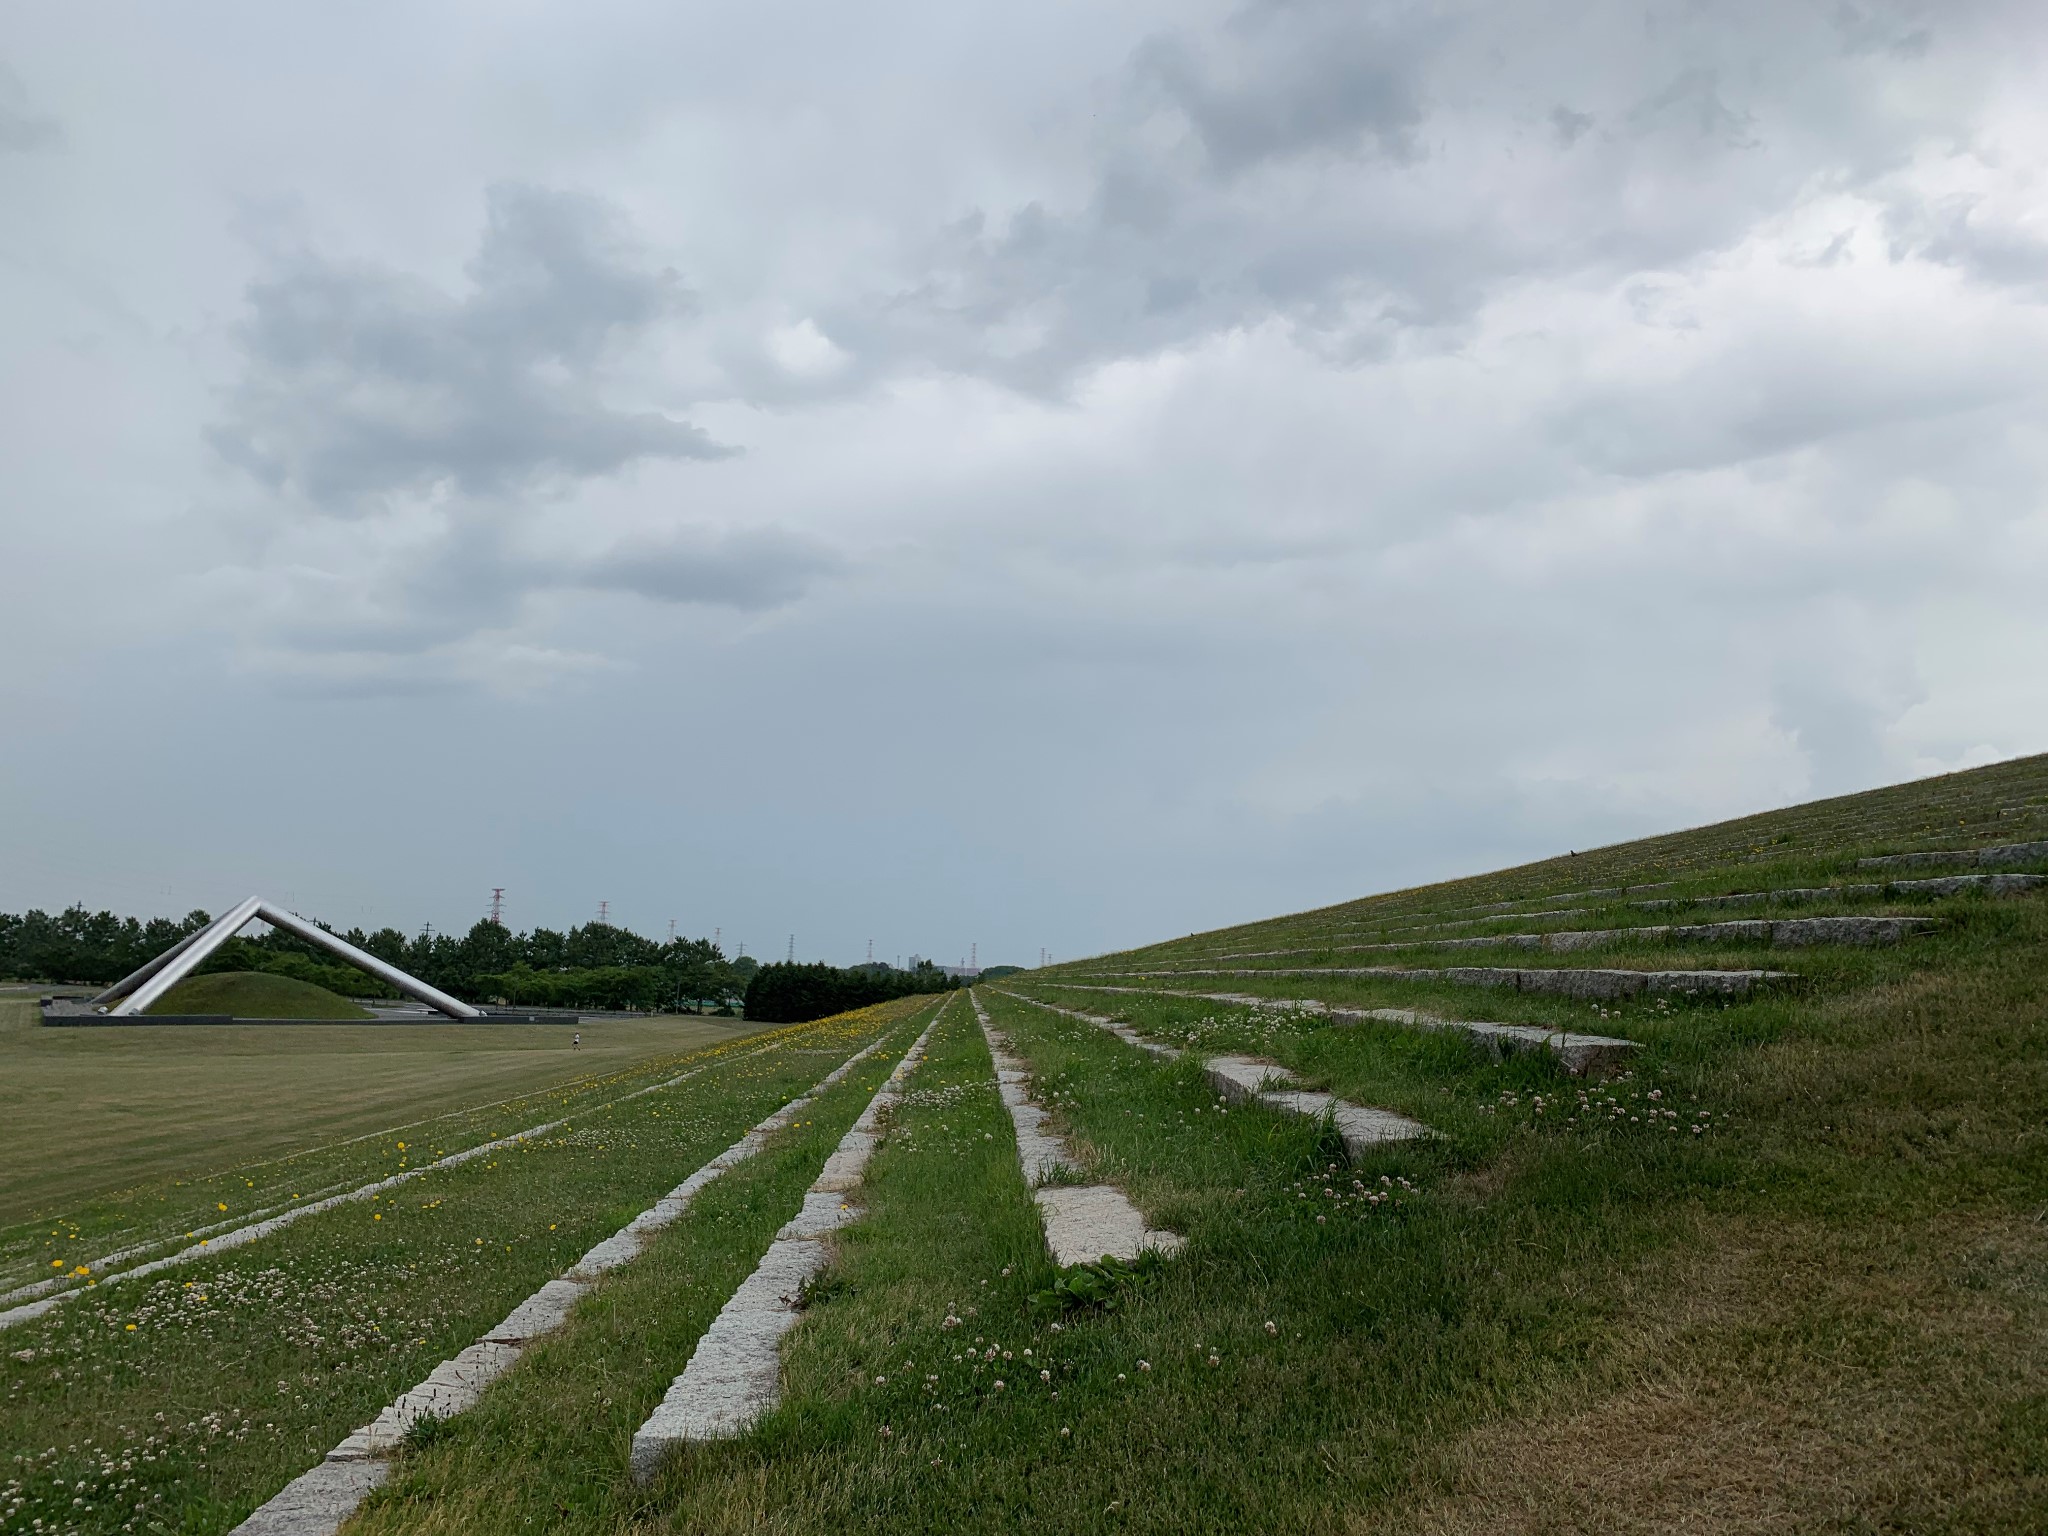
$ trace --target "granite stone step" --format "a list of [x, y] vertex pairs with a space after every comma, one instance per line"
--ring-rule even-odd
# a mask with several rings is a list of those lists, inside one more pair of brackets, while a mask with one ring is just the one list
[[1079, 973], [1104, 980], [1169, 980], [1190, 976], [1371, 978], [1510, 988], [1525, 992], [1593, 999], [1606, 999], [1644, 994], [1682, 996], [1746, 996], [1758, 986], [1799, 980], [1796, 973], [1759, 969], [1650, 971], [1588, 968], [1424, 967], [1367, 966], [1361, 967], [1221, 968]]
[[[1300, 1089], [1294, 1075], [1283, 1066], [1252, 1057], [1227, 1054], [1207, 1057], [1202, 1069], [1220, 1095], [1240, 1099], [1253, 1099], [1278, 1112], [1318, 1119], [1330, 1117], [1353, 1157], [1375, 1145], [1431, 1134], [1424, 1126], [1388, 1111], [1360, 1106], [1326, 1093]], [[1183, 1054], [1175, 1048], [1148, 1042], [1119, 1021], [1060, 1007], [1020, 993], [1003, 991], [1003, 996], [1093, 1024], [1142, 1049], [1169, 1059]]]
[[758, 1265], [723, 1306], [660, 1403], [632, 1437], [628, 1467], [635, 1482], [648, 1482], [664, 1458], [684, 1444], [738, 1437], [780, 1402], [780, 1339], [799, 1322], [802, 1288], [830, 1262], [829, 1236], [861, 1216], [855, 1198], [867, 1162], [879, 1140], [880, 1120], [900, 1097], [947, 1005], [943, 1004], [843, 1138], [807, 1192], [800, 1212], [781, 1228]]
[[1918, 868], [1960, 864], [1982, 867], [2048, 862], [2048, 840], [1995, 845], [1976, 849], [1915, 852], [1860, 858], [1856, 861], [1859, 868]]
[[1357, 1105], [1327, 1093], [1301, 1089], [1296, 1076], [1283, 1066], [1260, 1057], [1227, 1054], [1208, 1057], [1203, 1064], [1204, 1073], [1219, 1095], [1234, 1102], [1257, 1102], [1280, 1113], [1331, 1122], [1353, 1161], [1380, 1146], [1430, 1136], [1429, 1128], [1394, 1112]]
[[389, 1474], [388, 1458], [421, 1420], [456, 1416], [474, 1406], [490, 1383], [514, 1365], [531, 1342], [560, 1327], [599, 1274], [632, 1260], [652, 1234], [681, 1216], [699, 1190], [757, 1152], [770, 1134], [785, 1128], [822, 1092], [840, 1081], [883, 1044], [879, 1039], [845, 1061], [804, 1094], [788, 1102], [616, 1234], [595, 1246], [564, 1276], [543, 1285], [482, 1338], [447, 1361], [335, 1446], [324, 1460], [288, 1484], [235, 1528], [230, 1536], [330, 1536]]
[[1029, 1096], [1029, 1071], [1010, 1051], [1007, 1037], [992, 1025], [978, 995], [969, 994], [996, 1069], [999, 1092], [1011, 1116], [1026, 1182], [1032, 1189], [1051, 1256], [1060, 1268], [1110, 1257], [1131, 1261], [1144, 1252], [1175, 1253], [1185, 1242], [1177, 1233], [1148, 1227], [1143, 1216], [1122, 1191], [1110, 1185], [1048, 1186], [1046, 1181], [1075, 1166], [1065, 1142], [1045, 1130], [1046, 1113]]
[[1608, 1070], [1618, 1065], [1637, 1046], [1634, 1041], [1522, 1024], [1450, 1020], [1419, 1010], [1386, 1008], [1355, 1008], [1314, 999], [1275, 998], [1243, 993], [1170, 991], [1148, 988], [1089, 987], [1077, 984], [1043, 983], [1066, 990], [1100, 991], [1155, 996], [1170, 996], [1258, 1007], [1288, 1009], [1325, 1018], [1333, 1025], [1344, 1026], [1368, 1021], [1393, 1023], [1428, 1030], [1462, 1033], [1498, 1054], [1536, 1050], [1552, 1053], [1570, 1076]]
[[1754, 920], [1695, 925], [1643, 925], [1611, 929], [1544, 933], [1505, 933], [1446, 939], [1422, 939], [1246, 952], [1217, 958], [1281, 958], [1304, 955], [1411, 951], [1419, 949], [1478, 949], [1506, 947], [1565, 953], [1616, 943], [1637, 942], [1709, 943], [1742, 942], [1792, 947], [1833, 944], [1866, 945], [1892, 942], [1938, 926], [1937, 919], [1905, 916], [1842, 916], [1795, 919]]
[[[1979, 874], [1765, 890], [1703, 896], [1630, 900], [1620, 905], [1636, 910], [1649, 911], [1882, 899], [1936, 899], [1976, 893], [2000, 897], [2024, 894], [2048, 885], [2048, 875], [2008, 874]], [[1369, 922], [1285, 935], [1306, 947], [1248, 950], [1179, 950], [1174, 958], [1217, 960], [1264, 958], [1318, 952], [1357, 952], [1376, 947], [1416, 947], [1412, 945], [1333, 945], [1314, 941], [1371, 933], [1382, 942], [1395, 933], [1436, 933], [1501, 921], [1510, 916], [1550, 919], [1586, 916], [1599, 909], [1587, 907], [1485, 916], [1395, 927]], [[1489, 941], [1483, 935], [1468, 942], [1470, 948]]]

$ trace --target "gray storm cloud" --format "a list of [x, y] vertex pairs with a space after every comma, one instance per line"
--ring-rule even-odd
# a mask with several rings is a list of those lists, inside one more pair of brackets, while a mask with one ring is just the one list
[[61, 129], [56, 120], [34, 110], [25, 87], [18, 75], [4, 63], [0, 63], [0, 153], [9, 152], [23, 153], [45, 149], [59, 144], [62, 139]]
[[606, 402], [604, 363], [692, 304], [673, 272], [641, 266], [616, 232], [610, 211], [591, 197], [502, 184], [489, 190], [483, 239], [467, 271], [472, 290], [458, 297], [405, 275], [303, 253], [249, 288], [249, 318], [238, 332], [245, 368], [212, 439], [224, 457], [274, 488], [294, 490], [323, 511], [356, 512], [379, 496], [447, 487], [472, 496], [524, 490], [556, 481], [608, 474], [643, 458], [716, 459], [734, 452], [697, 427], [654, 410], [620, 409]]
[[1837, 8], [1532, 5], [1505, 12], [1329, 0], [1260, 0], [1219, 18], [1157, 31], [1141, 43], [1116, 79], [1081, 190], [975, 211], [936, 237], [914, 282], [886, 300], [836, 309], [830, 330], [868, 358], [976, 372], [1026, 390], [1064, 391], [1089, 370], [1279, 317], [1339, 358], [1383, 358], [1394, 343], [1456, 345], [1474, 314], [1504, 290], [1536, 280], [1600, 280], [1698, 258], [1728, 244], [1815, 188], [1852, 189], [1906, 164], [1930, 127], [1924, 90], [1940, 96], [1993, 7], [1961, 6], [1921, 23], [1919, 6]]
[[[267, 28], [137, 7], [117, 29], [57, 7], [17, 15], [0, 81], [0, 439], [9, 553], [33, 576], [0, 613], [0, 706], [37, 725], [37, 747], [0, 765], [19, 826], [0, 842], [0, 911], [10, 871], [56, 869], [88, 898], [144, 906], [201, 843], [222, 882], [385, 903], [394, 866], [424, 871], [385, 920], [448, 922], [480, 881], [548, 892], [523, 919], [581, 920], [585, 895], [649, 914], [856, 959], [872, 926], [883, 949], [1068, 954], [2047, 746], [2048, 230], [2036, 168], [2048, 150], [2048, 12], [2011, 0], [1456, 5], [1347, 0], [1012, 8], [652, 6], [508, 14], [485, 33], [450, 8], [280, 13]], [[336, 827], [254, 852], [201, 787], [223, 758], [330, 796]], [[95, 786], [94, 719], [162, 743], [151, 777]]]
[[773, 608], [796, 600], [816, 579], [844, 568], [844, 559], [825, 544], [776, 528], [728, 532], [689, 529], [637, 538], [571, 569], [570, 580], [592, 589], [634, 593], [659, 602], [708, 604], [746, 610]]

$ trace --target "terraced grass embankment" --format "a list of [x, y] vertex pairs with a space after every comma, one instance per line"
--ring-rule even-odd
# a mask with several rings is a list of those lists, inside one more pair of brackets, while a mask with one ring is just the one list
[[[2006, 873], [2048, 875], [2048, 855], [2009, 849], [2048, 828], [2048, 764], [2037, 759], [1012, 977], [977, 993], [1043, 1120], [1012, 1119], [973, 1010], [954, 1002], [874, 1146], [831, 1266], [804, 1285], [773, 1383], [780, 1404], [732, 1438], [684, 1437], [633, 1473], [633, 1437], [818, 1180], [886, 1065], [887, 1051], [712, 1187], [455, 1420], [415, 1438], [347, 1532], [891, 1531], [2039, 1531], [2048, 1515], [2048, 887], [2026, 881], [1842, 894], [1871, 859], [1956, 845], [1913, 877], [1987, 868], [1969, 849], [1997, 836]], [[1032, 1122], [1061, 1145], [1054, 1185], [1113, 1189], [1182, 1248], [1131, 1266], [1055, 1268], [1015, 1139]], [[1935, 925], [1828, 943], [1774, 929], [1680, 933], [1700, 922], [1773, 918], [1797, 915], [1927, 915]], [[1505, 978], [1787, 971], [1750, 986], [1533, 990]], [[1410, 1140], [1345, 1142], [1337, 1123], [1298, 1113], [1312, 1091], [1425, 1129]], [[1401, 930], [1397, 974], [1343, 962], [1347, 934]], [[571, 1205], [657, 1182], [618, 1162], [561, 1187]], [[1304, 1094], [1221, 1093], [1219, 1059], [1244, 1076], [1284, 1068]], [[1626, 1043], [1578, 1064], [1540, 1040], [1569, 1031]], [[1526, 1026], [1538, 1044], [1432, 1027], [1442, 1019]], [[1600, 931], [1598, 943], [1560, 948], [1501, 936]], [[83, 1341], [73, 1369], [105, 1370], [111, 1334]], [[222, 1506], [195, 1506], [194, 1530], [215, 1530]]]

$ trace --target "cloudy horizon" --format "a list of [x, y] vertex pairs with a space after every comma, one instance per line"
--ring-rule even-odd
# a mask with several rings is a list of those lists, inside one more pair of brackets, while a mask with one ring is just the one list
[[613, 920], [803, 958], [1065, 958], [2048, 749], [2048, 199], [2047, 12], [2013, 3], [1425, 5], [1269, 0], [1217, 5], [590, 7], [19, 11], [0, 46], [0, 536], [7, 550], [0, 910], [84, 904], [147, 916], [264, 893], [338, 925], [467, 928], [502, 886], [514, 927]]

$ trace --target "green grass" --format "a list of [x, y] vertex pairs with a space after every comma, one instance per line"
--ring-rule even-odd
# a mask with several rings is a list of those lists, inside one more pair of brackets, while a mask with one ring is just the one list
[[[868, 1169], [864, 1207], [784, 1350], [784, 1405], [740, 1440], [682, 1452], [645, 1488], [627, 1481], [627, 1442], [889, 1065], [876, 1061], [725, 1182], [465, 1414], [413, 1449], [350, 1533], [1128, 1531], [1423, 1532], [2037, 1532], [2048, 1523], [2048, 898], [1847, 901], [1801, 911], [1928, 911], [1942, 929], [1891, 948], [1821, 950], [1643, 940], [1573, 955], [1409, 950], [1419, 964], [1775, 967], [1801, 979], [1741, 1000], [1635, 998], [1605, 1004], [1389, 978], [1171, 977], [1128, 994], [1059, 991], [1057, 982], [1203, 960], [1226, 947], [1329, 946], [1405, 924], [1484, 918], [1475, 932], [1672, 920], [1596, 894], [1570, 919], [1456, 910], [1609, 884], [1667, 882], [1675, 898], [1853, 878], [1861, 854], [2048, 837], [2048, 760], [2033, 759], [1008, 978], [983, 992], [1085, 1179], [1113, 1181], [1187, 1248], [1101, 1307], [1034, 1313], [1029, 1300], [1055, 1280], [978, 1029], [956, 1002]], [[336, 1330], [403, 1317], [426, 1342], [373, 1382], [336, 1371], [320, 1410], [230, 1444], [183, 1405], [175, 1445], [193, 1536], [213, 1532], [333, 1428], [398, 1378], [463, 1342], [560, 1259], [518, 1214], [540, 1203], [600, 1232], [660, 1184], [646, 1164], [698, 1156], [766, 1097], [775, 1055], [606, 1111], [601, 1153], [550, 1146], [425, 1180], [402, 1229], [421, 1280], [383, 1271], [360, 1222], [306, 1223], [281, 1247], [321, 1286], [162, 1328], [141, 1376], [121, 1375], [133, 1341], [105, 1294], [78, 1301], [58, 1358], [0, 1367], [17, 1414], [0, 1433], [42, 1450], [146, 1426], [144, 1380], [202, 1399], [197, 1359], [216, 1363], [204, 1389], [262, 1423], [311, 1373], [274, 1341], [291, 1316]], [[1199, 1057], [1220, 1050], [1257, 1052], [1350, 1099], [1411, 1114], [1437, 1134], [1349, 1163], [1319, 1124], [1215, 1098]], [[1496, 1060], [1461, 1036], [1377, 1024], [1343, 1028], [1281, 1006], [1308, 997], [1587, 1029], [1639, 1042], [1626, 1074], [1582, 1084], [1535, 1054]], [[1116, 1016], [1188, 1053], [1167, 1062], [1005, 991]], [[1267, 996], [1273, 1007], [1168, 996], [1177, 986]], [[577, 1091], [609, 1104], [634, 1072]], [[98, 1488], [79, 1451], [63, 1476]], [[478, 1136], [495, 1114], [450, 1120]]]
[[225, 1015], [233, 1018], [366, 1020], [372, 1014], [323, 987], [281, 975], [258, 972], [223, 972], [189, 977], [173, 985], [147, 1012], [156, 1015]]
[[759, 1026], [697, 1017], [594, 1021], [581, 1027], [582, 1048], [571, 1050], [571, 1029], [544, 1025], [434, 1025], [41, 1027], [33, 998], [0, 998], [0, 1290], [8, 1289], [58, 1224], [89, 1250], [196, 1225], [223, 1200], [238, 1212], [399, 1163], [398, 1140], [452, 1149], [544, 1118], [553, 1104], [605, 1097], [614, 1081], [653, 1080], [668, 1061], [711, 1044], [740, 1038]]
[[[1054, 1280], [979, 1033], [962, 1009], [942, 1029], [868, 1174], [865, 1220], [842, 1238], [837, 1269], [785, 1353], [790, 1406], [747, 1441], [686, 1452], [645, 1492], [626, 1483], [620, 1437], [578, 1408], [623, 1374], [612, 1355], [563, 1345], [551, 1371], [498, 1393], [494, 1409], [415, 1461], [369, 1529], [459, 1533], [547, 1527], [694, 1531], [1119, 1529], [1173, 1531], [1316, 1528], [1332, 1509], [1385, 1494], [1422, 1422], [1476, 1421], [1507, 1389], [1545, 1379], [1556, 1354], [1581, 1350], [1609, 1309], [1591, 1292], [1564, 1306], [1537, 1304], [1542, 1255], [1524, 1252], [1500, 1275], [1473, 1272], [1471, 1253], [1512, 1244], [1533, 1225], [1530, 1206], [1601, 1206], [1615, 1191], [1583, 1169], [1590, 1150], [1628, 1179], [1715, 1183], [1716, 1152], [1624, 1123], [1551, 1139], [1538, 1190], [1519, 1202], [1490, 1201], [1456, 1183], [1454, 1170], [1498, 1152], [1500, 1137], [1475, 1114], [1477, 1140], [1395, 1150], [1348, 1169], [1314, 1124], [1250, 1110], [1222, 1113], [1191, 1062], [1158, 1064], [1099, 1031], [994, 998], [992, 1008], [1073, 1130], [1089, 1173], [1120, 1179], [1152, 1219], [1187, 1234], [1189, 1249], [1109, 1311], [1034, 1318], [1027, 1299]], [[1653, 1245], [1669, 1219], [1645, 1208], [1576, 1257], [1627, 1259]], [[505, 1484], [535, 1462], [540, 1438], [562, 1446], [520, 1502], [505, 1503]], [[567, 1485], [572, 1517], [550, 1502]]]
[[[1406, 980], [1259, 977], [1158, 984], [1404, 1006], [1621, 1033], [1642, 1043], [1629, 1073], [1599, 1085], [1572, 1082], [1541, 1056], [1494, 1060], [1460, 1037], [1184, 999], [1055, 991], [1047, 983], [1129, 957], [1007, 979], [1004, 985], [1121, 1018], [1194, 1054], [1160, 1063], [1091, 1026], [989, 995], [1087, 1177], [1113, 1179], [1190, 1246], [1114, 1312], [1072, 1312], [1057, 1333], [1027, 1302], [1052, 1279], [980, 1038], [961, 1017], [947, 1024], [869, 1174], [866, 1220], [842, 1236], [837, 1269], [785, 1351], [786, 1406], [743, 1441], [686, 1453], [646, 1492], [625, 1484], [623, 1446], [588, 1437], [573, 1458], [579, 1499], [550, 1509], [544, 1485], [501, 1509], [489, 1497], [525, 1454], [512, 1426], [562, 1419], [575, 1398], [505, 1400], [497, 1428], [413, 1463], [384, 1527], [431, 1531], [1372, 1530], [2038, 1530], [2048, 1517], [2048, 1189], [2048, 901], [2035, 897], [1891, 906], [1939, 913], [1942, 932], [1888, 949], [1795, 951], [1650, 942], [1536, 961], [1572, 965], [1778, 965], [1804, 980], [1742, 1001], [1634, 999], [1598, 1004]], [[1837, 846], [1781, 844], [1770, 819], [1363, 905], [1426, 912], [1629, 876], [1700, 895], [1838, 877], [1859, 853], [1944, 837], [1945, 816], [1889, 790]], [[1349, 1167], [1314, 1125], [1251, 1107], [1221, 1113], [1195, 1058], [1223, 1048], [1271, 1055], [1316, 1085], [1417, 1116], [1439, 1134]], [[2039, 812], [1994, 816], [2000, 795], [2035, 793], [2038, 762], [1972, 777], [1959, 841], [2009, 840], [2039, 826]], [[1228, 937], [1259, 943], [1332, 920], [1320, 913]], [[1664, 920], [1596, 898], [1600, 914], [1564, 926]], [[1803, 808], [1781, 818], [1798, 840], [1833, 822]], [[1201, 935], [1152, 952], [1191, 955], [1220, 941]]]
[[313, 1216], [254, 1246], [85, 1294], [47, 1317], [0, 1333], [8, 1351], [0, 1389], [0, 1443], [19, 1455], [0, 1494], [24, 1501], [0, 1528], [27, 1531], [38, 1518], [81, 1531], [223, 1531], [440, 1361], [469, 1344], [524, 1298], [868, 1039], [897, 1025], [911, 1004], [780, 1031], [767, 1048], [718, 1046], [699, 1057], [700, 1075], [674, 1088], [580, 1116], [554, 1135], [422, 1178], [378, 1199]]
[[[898, 1032], [889, 1048], [818, 1100], [802, 1124], [786, 1133], [765, 1153], [717, 1183], [635, 1263], [610, 1278], [601, 1293], [580, 1307], [568, 1327], [539, 1346], [494, 1388], [479, 1409], [450, 1423], [433, 1445], [416, 1454], [353, 1530], [404, 1532], [595, 1525], [606, 1529], [631, 1520], [659, 1500], [629, 1483], [624, 1473], [631, 1437], [682, 1370], [702, 1333], [766, 1250], [777, 1229], [800, 1209], [805, 1190], [931, 1012], [925, 999], [916, 999], [919, 1018]], [[956, 1028], [969, 1011], [956, 1001], [950, 1006]], [[927, 1082], [928, 1064], [911, 1081]]]

